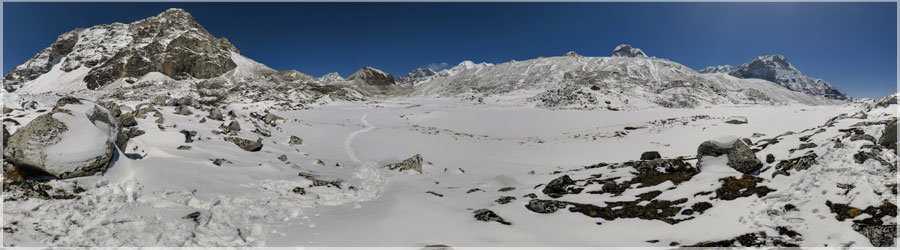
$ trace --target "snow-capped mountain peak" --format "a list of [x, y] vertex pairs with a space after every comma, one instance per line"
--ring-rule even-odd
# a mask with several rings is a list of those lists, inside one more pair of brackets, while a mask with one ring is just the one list
[[339, 73], [335, 72], [331, 72], [331, 73], [326, 74], [316, 79], [320, 82], [327, 84], [339, 82], [341, 82], [345, 80]]

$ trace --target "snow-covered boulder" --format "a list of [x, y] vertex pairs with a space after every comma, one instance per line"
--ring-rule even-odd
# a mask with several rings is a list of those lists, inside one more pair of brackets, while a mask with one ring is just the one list
[[413, 170], [421, 174], [423, 170], [422, 169], [423, 157], [419, 154], [414, 156], [399, 163], [392, 164], [384, 166], [392, 170], [398, 170], [401, 172], [408, 170]]
[[744, 116], [732, 116], [725, 119], [725, 123], [732, 124], [744, 124], [748, 123], [748, 119]]
[[114, 117], [108, 110], [95, 103], [70, 97], [64, 97], [57, 102], [57, 106], [49, 113], [39, 116], [23, 127], [19, 129], [9, 139], [9, 145], [3, 150], [4, 157], [19, 167], [39, 171], [59, 179], [92, 175], [105, 170], [113, 156], [118, 130]]
[[618, 46], [617, 46], [613, 52], [612, 52], [611, 56], [616, 57], [647, 57], [645, 53], [640, 49], [638, 48], [634, 48], [631, 46], [627, 44], [622, 44]]
[[263, 146], [261, 142], [261, 140], [254, 141], [247, 139], [231, 136], [233, 137], [229, 137], [225, 138], [225, 140], [233, 143], [242, 149], [247, 150], [245, 151], [255, 152], [260, 150]]
[[728, 159], [727, 164], [730, 167], [742, 173], [749, 174], [759, 170], [762, 166], [762, 164], [753, 151], [741, 140], [735, 137], [731, 137], [712, 140], [703, 142], [697, 149], [697, 157], [701, 161], [697, 164], [701, 166], [704, 156], [718, 157], [719, 156], [726, 155]]

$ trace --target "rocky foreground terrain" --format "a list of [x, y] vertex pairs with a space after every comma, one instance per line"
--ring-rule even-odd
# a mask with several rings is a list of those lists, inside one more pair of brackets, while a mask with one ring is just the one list
[[762, 57], [741, 67], [717, 67], [698, 72], [670, 60], [648, 57], [645, 52], [627, 45], [618, 46], [609, 57], [586, 57], [573, 52], [560, 56], [495, 64], [466, 62], [442, 71], [419, 69], [398, 78], [369, 66], [346, 78], [334, 73], [317, 78], [295, 71], [277, 71], [244, 56], [225, 38], [215, 38], [182, 9], [170, 9], [156, 16], [129, 24], [100, 25], [65, 33], [56, 42], [7, 74], [3, 83], [3, 246], [361, 246], [416, 247], [519, 246], [756, 247], [825, 246], [830, 247], [897, 246], [897, 93], [878, 100], [852, 100], [828, 84], [800, 73], [781, 56]]

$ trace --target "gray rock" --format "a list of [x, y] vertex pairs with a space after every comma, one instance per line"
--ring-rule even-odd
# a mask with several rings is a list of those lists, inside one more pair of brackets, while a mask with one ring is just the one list
[[230, 132], [231, 131], [240, 131], [241, 129], [241, 127], [238, 121], [236, 120], [232, 120], [227, 126], [223, 126], [224, 129]]
[[804, 143], [799, 145], [798, 150], [802, 150], [807, 149], [814, 148], [818, 146], [816, 143]]
[[727, 118], [726, 117], [725, 123], [732, 124], [745, 124], [749, 122], [745, 116], [732, 116]]
[[182, 133], [185, 137], [185, 143], [190, 143], [194, 142], [193, 137], [197, 135], [197, 132], [195, 131], [181, 130], [180, 133]]
[[850, 136], [850, 141], [854, 141], [863, 140], [870, 141], [874, 143], [876, 140], [874, 137], [874, 136], [866, 134], [861, 134], [855, 133]]
[[554, 200], [547, 200], [531, 199], [526, 206], [527, 209], [534, 212], [543, 214], [552, 213], [564, 208], [568, 205], [567, 203]]
[[176, 106], [174, 110], [174, 113], [180, 115], [189, 115], [193, 114], [193, 113], [188, 106]]
[[423, 160], [422, 155], [418, 154], [414, 156], [399, 163], [392, 164], [384, 166], [392, 170], [398, 170], [401, 172], [408, 170], [414, 170], [420, 174], [423, 172], [422, 167]]
[[617, 189], [617, 184], [613, 181], [608, 181], [604, 183], [601, 189], [603, 192], [608, 193], [612, 193], [616, 191]]
[[716, 157], [724, 155], [728, 156], [728, 166], [742, 173], [750, 174], [758, 170], [762, 167], [762, 164], [753, 151], [741, 140], [735, 140], [729, 145], [721, 146], [717, 143], [712, 141], [703, 142], [698, 148], [697, 153], [697, 158], [701, 160], [698, 166], [702, 164], [702, 157], [705, 156], [711, 156]]
[[278, 159], [283, 162], [286, 162], [288, 159], [286, 155], [283, 154], [279, 156]]
[[775, 160], [775, 158], [773, 154], [767, 154], [766, 159], [766, 163], [773, 163]]
[[300, 145], [304, 142], [303, 141], [301, 138], [292, 135], [290, 138], [289, 143], [289, 145]]
[[217, 158], [215, 159], [211, 159], [212, 163], [217, 166], [221, 166], [223, 163], [227, 163], [232, 164], [232, 162], [226, 159], [222, 158]]
[[5, 149], [7, 144], [8, 144], [8, 140], [11, 135], [10, 134], [6, 128], [6, 126], [5, 125], [1, 126], [3, 127], [2, 143], [3, 143], [2, 149], [6, 150]]
[[[59, 100], [53, 110], [36, 118], [26, 125], [18, 129], [16, 133], [9, 137], [8, 142], [3, 152], [5, 158], [18, 167], [33, 170], [60, 179], [92, 175], [99, 172], [105, 171], [115, 151], [115, 144], [118, 128], [107, 110], [93, 103], [67, 97]], [[93, 155], [87, 155], [70, 151], [76, 149], [57, 149], [53, 147], [61, 142], [74, 145], [80, 143], [79, 147], [90, 147], [103, 148], [104, 150], [89, 151]], [[103, 136], [105, 140], [90, 141], [97, 144], [87, 145], [88, 142], [73, 142], [74, 138], [64, 137], [67, 132], [74, 134], [87, 134]], [[66, 121], [76, 124], [87, 122], [94, 125], [70, 127], [64, 122], [52, 117], [57, 114], [64, 116], [71, 116]], [[93, 108], [82, 111], [69, 109], [68, 104], [85, 104], [92, 104]], [[86, 114], [87, 110], [91, 112], [90, 116]], [[49, 150], [64, 150], [53, 152]]]
[[492, 211], [487, 209], [478, 209], [473, 212], [474, 216], [477, 220], [489, 222], [490, 221], [495, 221], [502, 224], [506, 225], [510, 225], [512, 224], [506, 221], [501, 217]]
[[853, 229], [869, 239], [871, 244], [876, 247], [896, 247], [897, 231], [897, 225], [869, 225], [861, 223], [854, 223], [852, 226]]
[[224, 116], [221, 111], [217, 108], [212, 108], [214, 109], [210, 110], [209, 115], [206, 117], [214, 120], [222, 121], [224, 118]]
[[640, 160], [649, 160], [660, 159], [661, 157], [661, 155], [656, 151], [648, 151], [641, 154]]
[[225, 138], [225, 140], [233, 143], [242, 149], [247, 150], [245, 151], [255, 152], [260, 150], [263, 146], [261, 142], [261, 140], [254, 141], [238, 137], [230, 136], [232, 137], [229, 137]]
[[507, 204], [517, 199], [515, 198], [517, 197], [509, 196], [503, 196], [499, 198], [494, 202], [497, 202], [499, 204]]
[[[877, 143], [882, 146], [888, 148], [893, 149], [896, 153], [897, 149], [897, 141], [898, 137], [897, 130], [897, 120], [893, 120], [893, 121], [887, 124], [882, 135], [878, 140]], [[896, 103], [896, 98], [895, 101]]]
[[271, 126], [276, 126], [278, 120], [285, 120], [282, 117], [269, 113], [265, 115], [262, 120], [267, 124]]
[[124, 113], [120, 116], [118, 118], [118, 122], [120, 127], [129, 127], [136, 126], [137, 122], [135, 118], [133, 113], [129, 112], [128, 113]]
[[564, 175], [551, 181], [544, 187], [543, 192], [549, 196], [555, 198], [557, 198], [569, 193], [569, 187], [576, 183], [568, 175]]

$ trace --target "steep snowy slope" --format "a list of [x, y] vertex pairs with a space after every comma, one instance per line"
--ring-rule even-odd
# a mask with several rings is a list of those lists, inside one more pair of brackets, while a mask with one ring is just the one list
[[842, 101], [796, 92], [767, 81], [734, 78], [730, 76], [701, 74], [680, 64], [663, 59], [621, 56], [610, 57], [559, 56], [506, 63], [469, 69], [458, 68], [451, 74], [439, 74], [416, 83], [417, 88], [414, 95], [431, 96], [495, 96], [499, 99], [508, 99], [534, 103], [539, 106], [548, 107], [631, 109], [657, 106], [672, 107], [693, 107], [724, 104], [781, 104], [798, 103], [815, 105], [841, 103]]
[[751, 78], [762, 79], [777, 83], [789, 89], [813, 95], [819, 95], [834, 99], [845, 100], [850, 99], [846, 95], [840, 92], [827, 82], [818, 78], [814, 78], [804, 74], [790, 63], [784, 56], [776, 54], [758, 57], [752, 61], [736, 67], [727, 65], [721, 66], [711, 66], [698, 71], [702, 73], [725, 73], [740, 78]]

